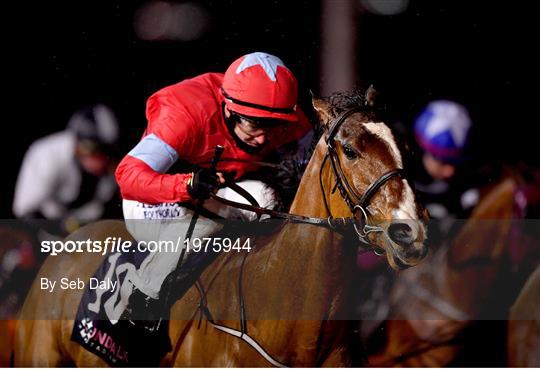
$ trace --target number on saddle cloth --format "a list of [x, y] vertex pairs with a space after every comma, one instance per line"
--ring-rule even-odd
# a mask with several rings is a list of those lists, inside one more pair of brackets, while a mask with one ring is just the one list
[[84, 292], [79, 305], [74, 323], [71, 340], [78, 343], [84, 348], [100, 357], [111, 366], [138, 366], [142, 365], [157, 366], [161, 357], [171, 349], [166, 323], [153, 334], [152, 340], [147, 340], [147, 333], [143, 330], [132, 328], [128, 322], [118, 320], [127, 305], [133, 286], [129, 277], [130, 273], [134, 273], [144, 258], [138, 257], [132, 252], [125, 253], [114, 253], [107, 256], [92, 277], [99, 281], [105, 281], [106, 288], [89, 289], [89, 284]]

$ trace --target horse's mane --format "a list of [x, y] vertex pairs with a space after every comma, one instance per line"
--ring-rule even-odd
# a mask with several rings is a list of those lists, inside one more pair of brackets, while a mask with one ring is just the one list
[[336, 92], [322, 99], [330, 104], [331, 112], [333, 116], [338, 115], [345, 111], [355, 107], [362, 106], [366, 106], [365, 91], [357, 88], [351, 90], [342, 92]]
[[[333, 117], [335, 117], [346, 111], [359, 106], [366, 106], [366, 110], [364, 113], [368, 116], [373, 116], [375, 112], [371, 107], [367, 107], [365, 95], [365, 91], [358, 88], [355, 88], [351, 90], [340, 92], [335, 92], [328, 96], [323, 98], [330, 106], [330, 112]], [[314, 123], [314, 129], [315, 133], [309, 149], [306, 155], [308, 162], [311, 157], [316, 147], [318, 142], [324, 131], [324, 126], [319, 122]]]

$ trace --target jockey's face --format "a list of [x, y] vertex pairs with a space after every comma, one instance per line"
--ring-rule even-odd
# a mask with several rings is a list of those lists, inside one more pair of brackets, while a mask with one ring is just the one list
[[248, 121], [243, 118], [240, 118], [235, 127], [234, 131], [239, 138], [248, 145], [259, 148], [263, 146], [268, 142], [268, 138], [273, 128], [264, 127], [264, 128], [258, 126], [252, 122]]
[[262, 119], [259, 123], [256, 118], [250, 119], [229, 111], [226, 106], [224, 110], [226, 118], [234, 117], [234, 124], [233, 129], [237, 139], [247, 146], [246, 148], [253, 152], [257, 152], [260, 150], [270, 141], [273, 134], [282, 125], [280, 121], [266, 119]]
[[448, 180], [454, 176], [456, 171], [455, 165], [445, 163], [437, 159], [428, 153], [425, 153], [423, 157], [423, 163], [426, 170], [431, 177], [437, 180]]
[[80, 165], [86, 172], [96, 176], [101, 176], [106, 173], [111, 163], [111, 158], [104, 152], [97, 147], [96, 144], [90, 141], [82, 140], [78, 140], [76, 146], [75, 155]]

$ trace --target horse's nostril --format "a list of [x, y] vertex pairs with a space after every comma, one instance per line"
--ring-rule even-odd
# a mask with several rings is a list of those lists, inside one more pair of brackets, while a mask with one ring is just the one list
[[414, 237], [412, 228], [406, 223], [392, 223], [388, 229], [388, 234], [392, 241], [396, 242], [398, 244], [403, 246], [407, 246], [411, 245], [414, 241]]

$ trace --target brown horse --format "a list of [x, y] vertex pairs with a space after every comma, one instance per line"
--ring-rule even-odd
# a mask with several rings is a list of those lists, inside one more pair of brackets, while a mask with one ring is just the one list
[[510, 367], [540, 367], [540, 309], [538, 308], [540, 305], [540, 267], [538, 267], [528, 280], [511, 309], [508, 324], [508, 335], [507, 339], [508, 351], [508, 363]]
[[[515, 234], [514, 193], [524, 180], [518, 173], [511, 173], [485, 195], [467, 222], [448, 246], [440, 249], [418, 268], [401, 273], [391, 292], [391, 314], [379, 332], [384, 332], [383, 344], [367, 356], [371, 366], [393, 366], [438, 367], [447, 365], [457, 358], [464, 348], [463, 335], [467, 328], [469, 333], [475, 320], [485, 318], [485, 313], [500, 307], [498, 318], [483, 322], [482, 328], [493, 329], [499, 319], [503, 319], [511, 302], [504, 287], [508, 286], [518, 291], [519, 283], [510, 279], [508, 270], [511, 263], [511, 244], [521, 242]], [[538, 261], [537, 248], [528, 250], [524, 257], [525, 261], [513, 267], [527, 275]], [[381, 338], [374, 334], [372, 341], [377, 340]], [[494, 298], [499, 302], [493, 304]]]
[[[286, 365], [291, 366], [344, 366], [352, 364], [351, 339], [355, 325], [344, 318], [352, 302], [348, 286], [355, 268], [356, 247], [346, 247], [343, 236], [326, 228], [302, 224], [286, 223], [277, 234], [264, 241], [255, 239], [256, 248], [249, 253], [223, 253], [201, 274], [199, 288], [192, 287], [183, 298], [172, 307], [169, 329], [173, 350], [163, 360], [162, 364], [189, 367]], [[324, 137], [318, 142], [290, 210], [291, 213], [322, 219], [353, 216], [365, 211], [364, 223], [375, 228], [363, 227], [357, 234], [386, 252], [388, 262], [395, 268], [416, 265], [426, 254], [423, 210], [417, 203], [407, 180], [397, 175], [396, 169], [403, 168], [401, 152], [389, 127], [376, 120], [369, 106], [373, 102], [355, 94], [338, 94], [326, 101], [314, 99], [313, 104], [325, 129]], [[16, 366], [56, 366], [60, 365], [103, 366], [103, 361], [70, 340], [74, 317], [82, 292], [43, 293], [35, 284], [23, 308], [23, 317], [37, 317], [45, 309], [57, 320], [21, 320], [18, 325], [15, 355]], [[63, 277], [88, 279], [102, 260], [101, 256], [85, 254], [66, 254], [46, 260], [39, 277], [59, 278]], [[122, 222], [110, 221], [90, 225], [71, 235], [69, 239], [103, 239], [108, 236], [129, 237]], [[240, 339], [233, 334], [240, 329], [238, 282], [242, 272], [243, 294], [247, 315], [247, 335]], [[186, 319], [197, 315], [202, 289], [205, 303], [216, 321]], [[373, 195], [366, 200], [370, 207], [360, 209], [355, 193]], [[259, 352], [255, 351], [253, 341], [260, 345]], [[330, 149], [336, 155], [329, 159]], [[213, 323], [228, 329], [218, 329]]]

